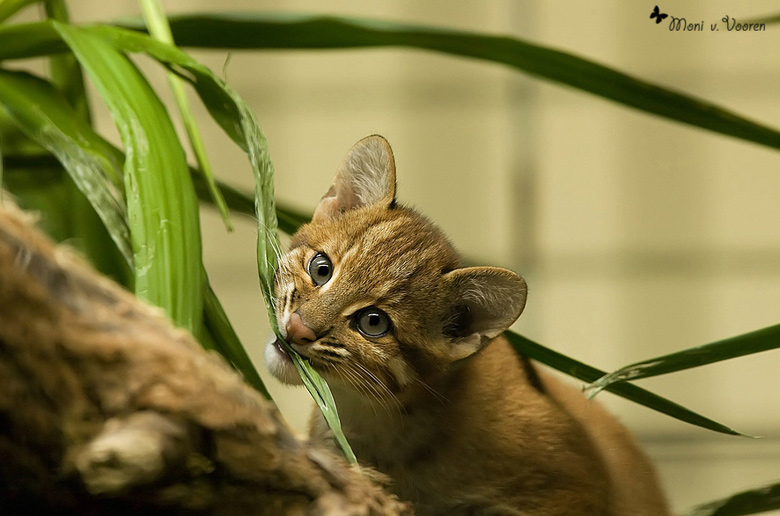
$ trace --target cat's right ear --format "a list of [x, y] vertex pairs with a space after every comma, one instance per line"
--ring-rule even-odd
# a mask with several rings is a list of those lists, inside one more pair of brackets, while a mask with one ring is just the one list
[[445, 309], [443, 334], [450, 342], [450, 359], [454, 361], [468, 357], [480, 350], [492, 339], [504, 332], [519, 317], [525, 306], [527, 291], [526, 283], [520, 276], [509, 270], [496, 267], [465, 267], [446, 273], [443, 277], [447, 294], [447, 305]]
[[380, 135], [372, 135], [361, 140], [352, 147], [339, 168], [333, 183], [322, 199], [314, 212], [313, 221], [315, 222], [334, 219], [350, 210], [365, 206], [380, 205], [388, 208], [393, 205], [395, 196], [395, 164], [390, 144]]

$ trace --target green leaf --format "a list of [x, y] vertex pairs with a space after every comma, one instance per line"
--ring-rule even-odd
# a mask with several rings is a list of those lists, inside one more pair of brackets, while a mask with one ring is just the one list
[[[70, 231], [72, 238], [94, 267], [125, 285], [130, 282], [128, 265], [122, 262], [123, 257], [118, 255], [120, 251], [108, 242], [110, 236], [101, 220], [87, 198], [76, 191], [74, 186], [72, 200], [67, 204], [70, 211]], [[53, 54], [49, 59], [49, 69], [50, 81], [62, 94], [75, 111], [76, 115], [87, 122], [91, 121], [91, 116], [81, 68], [72, 53]], [[69, 15], [64, 0], [45, 0], [43, 4], [46, 15], [50, 19], [65, 23], [69, 23]]]
[[700, 505], [695, 508], [685, 516], [740, 516], [767, 512], [770, 511], [780, 509], [780, 484], [774, 484], [738, 493], [727, 498]]
[[[541, 78], [573, 87], [642, 111], [780, 150], [780, 131], [748, 119], [710, 102], [637, 79], [611, 68], [565, 52], [530, 43], [520, 39], [439, 28], [374, 20], [294, 14], [252, 13], [228, 14], [198, 14], [173, 16], [169, 18], [173, 35], [179, 45], [206, 48], [255, 49], [325, 49], [399, 46], [424, 49], [503, 64]], [[67, 50], [44, 22], [34, 24], [14, 25], [0, 30], [0, 60], [39, 56]], [[126, 20], [125, 26], [142, 30], [143, 22]]]
[[[216, 184], [225, 200], [229, 209], [238, 213], [254, 217], [254, 197], [216, 179]], [[276, 214], [280, 230], [289, 235], [293, 234], [304, 224], [310, 221], [310, 215], [288, 206], [276, 204]], [[44, 168], [56, 165], [56, 160], [47, 155], [27, 155], [14, 153], [4, 157], [10, 168]], [[209, 193], [205, 179], [201, 176], [199, 171], [191, 168], [190, 172], [197, 195], [200, 201], [211, 204], [215, 203]], [[116, 148], [117, 153], [121, 156], [121, 152]]]
[[[247, 153], [254, 173], [256, 186], [255, 199], [255, 214], [258, 220], [257, 260], [261, 287], [272, 328], [278, 337], [278, 329], [274, 311], [273, 280], [279, 255], [281, 251], [277, 235], [277, 223], [273, 187], [273, 166], [270, 159], [267, 142], [253, 114], [242, 98], [205, 67], [177, 48], [154, 40], [144, 35], [112, 27], [93, 27], [89, 31], [113, 43], [117, 48], [127, 52], [143, 52], [163, 63], [193, 84], [210, 113], [232, 139]], [[348, 459], [355, 462], [354, 456], [341, 429], [335, 404], [327, 385], [313, 369], [308, 368], [304, 360], [290, 348], [292, 359], [302, 376], [305, 385], [323, 412], [337, 442]]]
[[602, 377], [590, 385], [587, 389], [592, 397], [602, 390], [615, 383], [651, 377], [684, 370], [747, 355], [780, 348], [780, 324], [763, 329], [674, 353], [650, 359], [626, 366]]
[[311, 219], [311, 215], [287, 206], [277, 204], [277, 214], [280, 229], [289, 235], [293, 234], [304, 224], [308, 223]]
[[[170, 24], [175, 38], [180, 46], [240, 49], [321, 49], [399, 46], [424, 49], [499, 63], [538, 77], [582, 90], [636, 109], [733, 137], [780, 149], [780, 131], [748, 119], [710, 102], [641, 80], [595, 62], [561, 51], [506, 36], [495, 36], [436, 27], [342, 17], [295, 14], [253, 13], [213, 13], [170, 16]], [[128, 26], [143, 29], [139, 22], [127, 22]]]
[[[233, 227], [228, 209], [224, 200], [216, 186], [214, 174], [207, 156], [204, 144], [189, 105], [182, 80], [172, 72], [168, 72], [168, 80], [188, 136], [191, 147], [196, 157], [201, 172], [207, 183], [209, 192], [220, 212], [228, 231], [232, 231]], [[152, 36], [158, 40], [172, 45], [174, 42], [166, 16], [158, 0], [140, 0], [144, 13], [144, 18]]]
[[113, 240], [129, 265], [133, 265], [128, 226], [126, 220], [127, 209], [122, 192], [122, 166], [123, 156], [110, 144], [94, 133], [90, 125], [72, 109], [59, 92], [46, 82], [27, 73], [0, 70], [0, 104], [4, 110], [29, 137], [54, 154], [73, 179], [80, 191], [87, 197], [108, 230]]
[[125, 186], [132, 245], [136, 295], [164, 309], [175, 324], [188, 330], [196, 336], [200, 336], [203, 297], [201, 247], [197, 203], [184, 154], [166, 110], [145, 79], [127, 57], [102, 38], [87, 30], [53, 22], [53, 26], [72, 50], [89, 75], [114, 118], [125, 148]]
[[68, 47], [54, 28], [51, 21], [43, 21], [30, 23], [5, 25], [0, 26], [0, 60], [5, 60], [46, 56], [58, 53], [68, 52]]
[[[82, 71], [75, 57], [69, 53], [64, 54], [55, 54], [50, 57], [50, 68], [51, 82], [58, 88], [80, 116], [89, 122], [91, 117], [83, 79]], [[69, 23], [69, 17], [64, 0], [45, 0], [44, 5], [47, 18], [65, 23]]]
[[2, 0], [0, 3], [0, 22], [1, 22], [12, 16], [25, 7], [41, 0]]
[[[750, 437], [729, 427], [693, 412], [678, 404], [632, 384], [618, 384], [609, 386], [607, 390], [617, 395], [685, 422], [721, 433]], [[513, 346], [522, 354], [586, 382], [591, 382], [603, 376], [605, 372], [554, 351], [513, 332], [509, 331], [504, 334]]]
[[348, 461], [352, 464], [357, 465], [358, 461], [343, 432], [334, 399], [328, 385], [310, 364], [305, 360], [283, 340], [279, 337], [291, 358], [306, 388], [310, 392], [333, 434], [334, 438]]

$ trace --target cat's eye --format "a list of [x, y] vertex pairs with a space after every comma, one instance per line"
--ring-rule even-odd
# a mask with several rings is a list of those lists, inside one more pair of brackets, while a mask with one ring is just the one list
[[381, 310], [375, 307], [368, 307], [358, 312], [355, 317], [356, 325], [359, 331], [365, 336], [374, 338], [383, 336], [389, 332], [391, 328], [391, 322], [389, 316]]
[[313, 281], [316, 286], [321, 286], [329, 281], [333, 272], [333, 267], [329, 258], [323, 253], [317, 253], [308, 264], [308, 272]]

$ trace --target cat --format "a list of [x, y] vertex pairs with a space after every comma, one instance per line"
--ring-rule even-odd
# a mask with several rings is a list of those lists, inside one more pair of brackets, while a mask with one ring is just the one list
[[[526, 282], [516, 273], [498, 267], [462, 267], [457, 252], [438, 228], [420, 214], [395, 202], [395, 162], [387, 140], [376, 135], [360, 140], [348, 154], [310, 221], [292, 237], [289, 252], [282, 257], [275, 280], [276, 312], [283, 337], [330, 383], [345, 433], [360, 463], [390, 478], [389, 488], [402, 500], [411, 502], [418, 516], [470, 515], [497, 516], [609, 515], [664, 516], [670, 513], [652, 466], [627, 431], [600, 406], [512, 350], [501, 334], [519, 317], [526, 303]], [[287, 384], [301, 384], [290, 358], [278, 341], [269, 342], [264, 354], [271, 373]], [[309, 438], [324, 446], [334, 446], [323, 417], [315, 409]]]

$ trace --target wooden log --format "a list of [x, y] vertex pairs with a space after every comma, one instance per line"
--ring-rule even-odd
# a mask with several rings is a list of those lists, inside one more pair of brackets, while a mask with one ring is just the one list
[[0, 207], [0, 514], [124, 515], [191, 514], [236, 515], [410, 515], [412, 511], [329, 451], [316, 448], [296, 438], [282, 420], [275, 406], [241, 381], [220, 356], [204, 351], [187, 332], [174, 328], [160, 310], [144, 304], [112, 282], [94, 272], [68, 248], [55, 246], [31, 226], [29, 218], [6, 203]]

